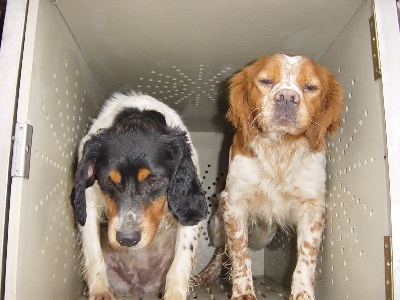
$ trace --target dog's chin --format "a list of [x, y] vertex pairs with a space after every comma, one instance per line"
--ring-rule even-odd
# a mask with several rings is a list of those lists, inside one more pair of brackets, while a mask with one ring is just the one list
[[303, 126], [299, 126], [299, 123], [295, 120], [287, 118], [276, 118], [265, 124], [264, 122], [264, 126], [259, 126], [263, 132], [268, 133], [275, 133], [281, 135], [299, 135], [303, 133], [305, 129], [304, 130]]

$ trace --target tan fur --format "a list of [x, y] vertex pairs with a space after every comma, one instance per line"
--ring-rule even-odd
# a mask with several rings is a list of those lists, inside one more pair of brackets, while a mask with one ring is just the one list
[[109, 174], [109, 178], [116, 184], [120, 184], [122, 179], [122, 176], [120, 172], [116, 170], [112, 170]]
[[295, 228], [297, 233], [297, 264], [293, 275], [290, 299], [315, 300], [314, 294], [315, 272], [317, 261], [317, 255], [325, 225], [325, 150], [326, 146], [325, 135], [334, 133], [339, 124], [343, 94], [342, 88], [326, 68], [309, 59], [299, 56], [293, 57], [282, 54], [276, 54], [262, 57], [233, 76], [230, 81], [229, 108], [227, 118], [232, 123], [236, 130], [231, 149], [229, 168], [225, 190], [220, 194], [220, 205], [223, 209], [219, 209], [213, 221], [216, 237], [224, 236], [219, 232], [225, 230], [226, 240], [219, 239], [216, 243], [216, 254], [205, 270], [199, 274], [202, 281], [210, 282], [217, 273], [221, 250], [225, 242], [231, 261], [232, 299], [256, 299], [252, 284], [251, 263], [248, 253], [247, 247], [262, 248], [272, 240], [278, 225], [285, 230], [289, 227]]
[[164, 209], [167, 199], [166, 194], [158, 199], [149, 203], [147, 207], [145, 208], [141, 218], [142, 222], [140, 227], [142, 231], [142, 235], [143, 247], [145, 247], [152, 242], [156, 234], [161, 220], [164, 214]]
[[140, 169], [139, 169], [137, 177], [139, 182], [143, 182], [151, 173], [152, 172], [148, 169], [146, 168], [142, 168]]

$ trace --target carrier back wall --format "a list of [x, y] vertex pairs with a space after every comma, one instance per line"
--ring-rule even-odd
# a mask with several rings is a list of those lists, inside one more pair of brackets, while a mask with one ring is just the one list
[[[392, 234], [385, 113], [382, 100], [382, 82], [374, 80], [369, 19], [373, 14], [373, 4], [370, 0], [340, 1], [256, 1], [124, 1], [30, 0], [28, 8], [18, 100], [17, 123], [33, 125], [29, 178], [17, 177], [12, 178], [4, 285], [5, 299], [80, 299], [82, 290], [79, 243], [69, 198], [71, 190], [76, 147], [105, 99], [114, 91], [141, 90], [168, 104], [180, 113], [187, 124], [200, 157], [201, 173], [211, 215], [216, 206], [216, 195], [224, 186], [232, 131], [224, 119], [226, 108], [226, 79], [255, 58], [277, 51], [308, 56], [328, 67], [345, 88], [345, 102], [340, 130], [329, 142], [326, 201], [327, 225], [317, 268], [317, 299], [331, 300], [344, 299], [389, 299], [392, 286], [386, 284], [388, 277], [385, 256], [384, 237]], [[271, 295], [269, 299], [286, 299], [295, 257], [295, 237], [279, 232], [272, 243], [260, 252], [252, 253], [253, 272], [263, 286], [263, 275], [277, 283], [272, 290], [258, 291], [259, 297]], [[213, 250], [204, 221], [197, 269], [201, 270], [212, 256]], [[217, 294], [217, 298], [227, 297], [224, 293]], [[211, 298], [207, 293], [199, 298]]]

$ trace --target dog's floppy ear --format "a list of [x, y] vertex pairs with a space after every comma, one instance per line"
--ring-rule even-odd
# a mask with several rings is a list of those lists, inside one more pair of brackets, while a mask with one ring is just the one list
[[173, 155], [178, 158], [177, 162], [172, 173], [168, 190], [168, 205], [170, 211], [181, 225], [190, 226], [197, 224], [207, 216], [207, 205], [204, 192], [203, 192], [197, 169], [193, 162], [191, 147], [188, 142], [186, 134], [182, 131], [179, 130], [174, 133], [173, 143], [174, 153]]
[[256, 136], [259, 130], [256, 125], [252, 124], [253, 119], [252, 115], [252, 111], [249, 105], [249, 78], [251, 75], [251, 68], [250, 66], [243, 69], [232, 77], [229, 82], [229, 108], [226, 117], [232, 124], [239, 134], [242, 134], [241, 139], [244, 143], [246, 147], [252, 139]]
[[72, 195], [72, 203], [76, 220], [81, 226], [85, 225], [87, 213], [86, 212], [86, 203], [85, 192], [86, 188], [93, 185], [95, 180], [95, 166], [96, 160], [99, 154], [100, 144], [92, 138], [85, 143], [83, 150], [82, 159], [79, 161], [75, 175], [74, 188]]
[[341, 86], [328, 71], [324, 68], [326, 76], [325, 84], [326, 86], [326, 91], [323, 97], [323, 104], [322, 111], [316, 116], [316, 120], [313, 120], [313, 124], [309, 127], [305, 133], [307, 139], [311, 145], [314, 151], [320, 151], [326, 147], [325, 140], [325, 134], [327, 133], [331, 135], [335, 133], [336, 129], [340, 124], [340, 115], [342, 108], [343, 94], [343, 90]]

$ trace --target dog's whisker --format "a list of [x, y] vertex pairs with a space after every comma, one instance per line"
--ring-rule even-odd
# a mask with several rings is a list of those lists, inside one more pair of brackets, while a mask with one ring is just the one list
[[259, 118], [263, 115], [263, 111], [259, 112], [251, 121], [251, 122], [249, 121], [248, 123], [250, 128], [254, 128], [258, 125], [256, 125], [258, 118]]
[[[278, 227], [285, 234], [290, 234], [293, 230], [298, 232], [297, 265], [293, 274], [292, 289], [290, 298], [297, 299], [305, 288], [309, 292], [308, 297], [314, 299], [313, 285], [308, 282], [314, 282], [314, 277], [318, 250], [323, 230], [323, 217], [309, 217], [324, 215], [324, 199], [325, 182], [320, 178], [325, 178], [325, 159], [320, 140], [312, 141], [313, 135], [306, 136], [308, 128], [303, 128], [304, 122], [297, 122], [294, 118], [303, 111], [305, 105], [309, 111], [306, 123], [319, 129], [336, 124], [340, 114], [341, 88], [326, 69], [315, 68], [315, 63], [303, 57], [289, 57], [283, 54], [276, 54], [261, 58], [232, 77], [230, 87], [234, 90], [229, 99], [231, 113], [237, 115], [248, 110], [249, 103], [262, 103], [261, 108], [252, 108], [247, 118], [239, 120], [244, 128], [263, 130], [272, 134], [250, 135], [248, 139], [243, 139], [244, 130], [238, 131], [229, 164], [227, 185], [221, 195], [224, 199], [219, 219], [225, 221], [226, 230], [224, 235], [223, 226], [216, 226], [215, 235], [221, 239], [221, 244], [225, 241], [225, 252], [229, 252], [230, 260], [219, 263], [228, 269], [227, 278], [233, 279], [232, 298], [256, 297], [251, 281], [251, 271], [246, 241], [256, 249], [261, 249], [271, 242]], [[299, 76], [310, 83], [319, 76], [329, 79], [329, 102], [321, 98], [328, 92], [325, 87], [318, 87], [323, 92], [304, 94], [315, 90], [314, 86], [308, 84], [303, 96], [301, 89], [291, 87], [303, 85], [298, 82]], [[320, 103], [314, 105], [303, 104], [301, 99]], [[315, 71], [312, 76], [302, 66], [308, 66]], [[329, 109], [329, 118], [324, 112]], [[274, 99], [270, 103], [265, 99]], [[293, 70], [299, 73], [294, 75]], [[215, 268], [215, 264], [209, 268]]]

